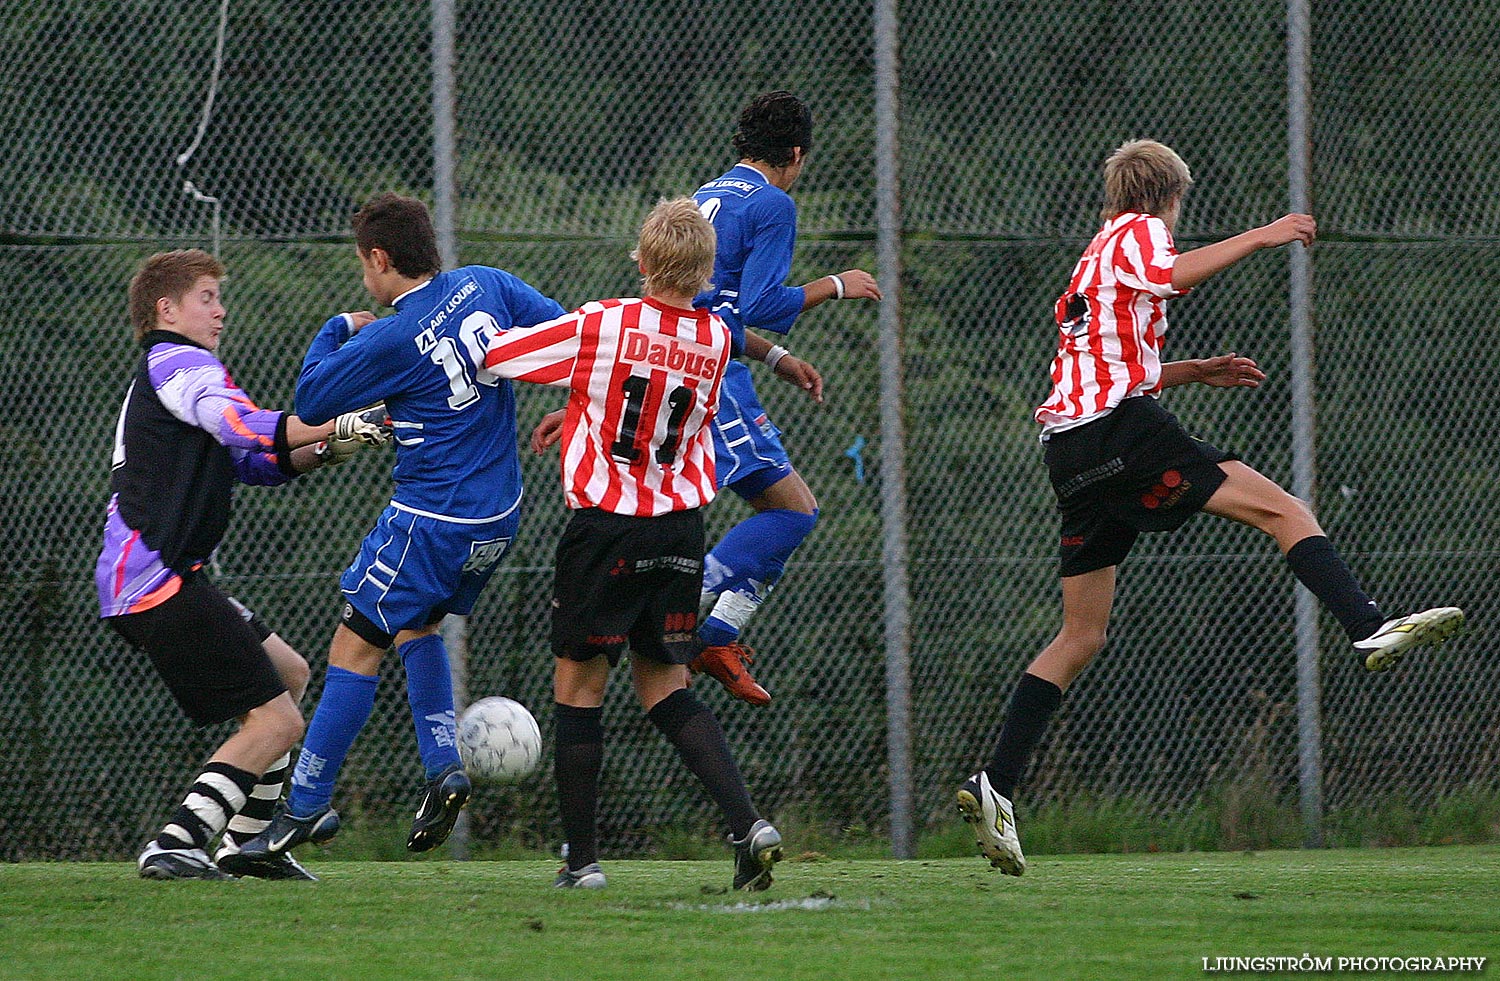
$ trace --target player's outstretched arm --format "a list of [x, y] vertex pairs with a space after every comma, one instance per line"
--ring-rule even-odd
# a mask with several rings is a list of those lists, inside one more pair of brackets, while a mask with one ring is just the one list
[[744, 335], [746, 356], [766, 363], [777, 376], [805, 391], [817, 403], [823, 403], [823, 381], [820, 373], [809, 363], [792, 355], [783, 347], [775, 344], [747, 330]]
[[852, 269], [840, 273], [823, 276], [804, 285], [804, 296], [803, 311], [831, 300], [842, 299], [864, 299], [881, 300], [883, 295], [874, 277], [864, 270]]
[[1232, 353], [1205, 359], [1187, 360], [1162, 364], [1161, 388], [1166, 388], [1192, 383], [1200, 383], [1213, 387], [1257, 387], [1266, 377], [1253, 359]]
[[1174, 290], [1185, 291], [1196, 286], [1261, 249], [1277, 247], [1299, 241], [1310, 246], [1316, 237], [1316, 222], [1312, 215], [1292, 213], [1267, 225], [1256, 228], [1213, 244], [1179, 255], [1173, 267], [1171, 283]]
[[317, 446], [314, 457], [319, 465], [338, 465], [351, 457], [364, 446], [379, 446], [387, 444], [393, 437], [393, 426], [384, 403], [377, 403], [367, 408], [339, 415], [326, 427], [330, 430], [325, 441]]

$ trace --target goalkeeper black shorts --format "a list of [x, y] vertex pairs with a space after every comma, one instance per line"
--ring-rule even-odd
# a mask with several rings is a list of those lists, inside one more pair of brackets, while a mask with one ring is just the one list
[[231, 600], [199, 571], [184, 576], [179, 591], [161, 604], [141, 612], [106, 618], [105, 622], [135, 646], [145, 652], [184, 713], [197, 725], [208, 726], [238, 718], [287, 691], [258, 635]]

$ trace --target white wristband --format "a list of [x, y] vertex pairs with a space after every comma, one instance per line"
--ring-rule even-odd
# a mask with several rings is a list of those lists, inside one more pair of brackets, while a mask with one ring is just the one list
[[846, 288], [843, 279], [838, 274], [830, 274], [829, 278], [832, 280], [835, 288], [835, 299], [842, 300], [845, 296]]
[[775, 368], [783, 358], [790, 353], [787, 349], [778, 345], [771, 347], [763, 359], [768, 368], [774, 372]]

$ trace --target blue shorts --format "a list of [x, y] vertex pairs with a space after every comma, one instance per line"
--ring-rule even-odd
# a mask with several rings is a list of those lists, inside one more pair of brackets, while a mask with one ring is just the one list
[[780, 430], [770, 421], [755, 392], [749, 367], [739, 360], [730, 360], [721, 384], [719, 404], [713, 425], [717, 486], [729, 488], [747, 500], [794, 472], [780, 438]]
[[342, 576], [340, 586], [350, 606], [389, 635], [405, 629], [420, 629], [447, 614], [467, 615], [516, 534], [520, 519], [519, 498], [515, 506], [502, 517], [474, 525], [420, 515], [393, 503], [383, 511], [375, 527], [363, 541], [358, 556]]

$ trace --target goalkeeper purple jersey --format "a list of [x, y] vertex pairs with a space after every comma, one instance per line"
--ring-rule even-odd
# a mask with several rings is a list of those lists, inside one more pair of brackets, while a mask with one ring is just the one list
[[103, 618], [139, 612], [164, 602], [179, 590], [182, 576], [207, 562], [221, 540], [229, 521], [233, 483], [275, 485], [295, 478], [285, 437], [285, 413], [258, 408], [234, 382], [216, 355], [182, 336], [168, 331], [151, 331], [142, 340], [143, 353], [117, 422], [103, 547], [96, 564], [96, 586]]
[[347, 317], [330, 318], [314, 339], [305, 358], [296, 391], [297, 415], [313, 425], [383, 400], [392, 419], [396, 455], [392, 507], [445, 521], [476, 523], [494, 520], [514, 509], [522, 493], [513, 386], [483, 367], [489, 338], [514, 326], [530, 326], [565, 315], [563, 307], [510, 273], [484, 266], [470, 266], [443, 273], [394, 300], [395, 312], [351, 335]]
[[706, 307], [729, 325], [735, 356], [742, 354], [745, 327], [786, 334], [803, 308], [805, 292], [802, 287], [785, 285], [790, 272], [796, 237], [797, 214], [795, 204], [788, 194], [770, 183], [760, 171], [746, 164], [738, 164], [724, 175], [703, 185], [693, 196], [704, 216], [714, 225], [717, 241], [712, 290], [695, 298], [695, 307]]

